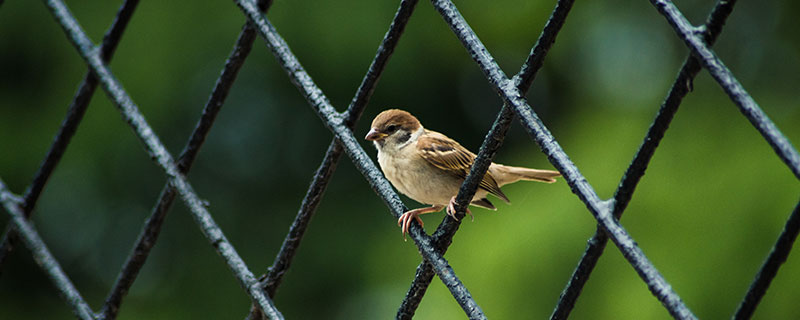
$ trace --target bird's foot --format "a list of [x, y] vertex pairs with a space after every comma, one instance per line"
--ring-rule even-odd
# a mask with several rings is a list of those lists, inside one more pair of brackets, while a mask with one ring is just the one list
[[440, 211], [444, 207], [440, 206], [433, 206], [429, 207], [421, 208], [410, 210], [402, 214], [398, 220], [398, 226], [400, 226], [405, 242], [406, 238], [406, 235], [409, 231], [410, 226], [412, 221], [415, 220], [419, 223], [421, 227], [425, 227], [423, 221], [419, 216], [423, 214]]
[[[450, 200], [448, 205], [447, 208], [447, 214], [457, 221], [460, 220], [455, 216], [456, 212], [455, 205], [456, 198], [454, 195]], [[474, 217], [468, 207], [465, 211], [471, 218], [473, 222], [474, 221]]]

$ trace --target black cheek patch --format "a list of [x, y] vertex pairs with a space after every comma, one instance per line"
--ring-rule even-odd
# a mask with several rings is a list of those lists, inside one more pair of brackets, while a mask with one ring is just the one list
[[403, 131], [402, 134], [397, 137], [397, 142], [401, 144], [407, 142], [411, 137], [411, 133], [406, 131]]

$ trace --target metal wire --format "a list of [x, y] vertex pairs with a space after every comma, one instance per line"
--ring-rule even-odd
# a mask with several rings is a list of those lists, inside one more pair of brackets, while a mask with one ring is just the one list
[[[262, 282], [268, 295], [273, 299], [283, 276], [289, 268], [312, 217], [321, 200], [340, 158], [343, 151], [341, 146], [334, 139], [329, 146], [321, 164], [314, 176], [297, 214], [271, 267]], [[344, 122], [348, 129], [352, 130], [366, 106], [382, 73], [395, 49], [412, 13], [418, 1], [414, 0], [403, 0], [400, 4], [391, 24], [380, 45], [375, 56], [354, 97], [343, 116]], [[262, 316], [255, 307], [251, 309], [248, 319], [260, 319]]]
[[[256, 36], [255, 30], [246, 22], [237, 40], [232, 51], [228, 57], [221, 73], [205, 106], [201, 117], [180, 156], [177, 165], [180, 172], [185, 175], [189, 171], [219, 112], [238, 73], [249, 54]], [[166, 215], [176, 196], [176, 190], [168, 182], [163, 188], [151, 214], [146, 221], [107, 298], [100, 313], [100, 319], [116, 319], [122, 300], [134, 282], [156, 242]], [[259, 4], [260, 10], [266, 11], [271, 3], [262, 0]]]
[[[23, 203], [23, 214], [26, 218], [30, 218], [37, 201], [47, 181], [59, 162], [80, 123], [98, 84], [97, 78], [90, 72], [86, 73], [68, 109], [67, 114], [60, 127], [45, 157], [35, 175], [33, 181], [25, 193]], [[123, 32], [131, 18], [135, 8], [139, 0], [126, 0], [120, 8], [113, 23], [105, 35], [100, 50], [102, 60], [107, 63], [110, 61]], [[7, 256], [13, 249], [13, 241], [14, 237], [10, 230], [6, 230], [2, 238], [2, 244], [0, 244], [0, 270]]]
[[497, 64], [450, 0], [432, 0], [434, 5], [480, 67], [489, 82], [506, 104], [509, 104], [520, 118], [526, 130], [547, 155], [550, 161], [562, 174], [566, 181], [606, 231], [625, 257], [645, 282], [650, 290], [668, 310], [673, 317], [680, 319], [694, 319], [695, 317], [637, 245], [633, 239], [612, 215], [608, 202], [600, 200], [594, 190], [571, 161], [552, 135], [527, 103], [523, 95], [503, 73]]
[[278, 319], [283, 318], [271, 301], [263, 292], [254, 276], [214, 221], [210, 214], [174, 162], [172, 157], [165, 148], [146, 121], [134, 103], [101, 59], [91, 42], [64, 4], [58, 0], [50, 0], [45, 3], [67, 34], [69, 39], [92, 70], [98, 77], [106, 92], [121, 112], [125, 120], [135, 131], [137, 136], [143, 143], [147, 152], [167, 174], [170, 184], [177, 190], [184, 202], [189, 208], [195, 221], [200, 227], [204, 235], [222, 257], [253, 301], [271, 318]]
[[[505, 103], [484, 140], [475, 160], [456, 197], [456, 220], [447, 215], [432, 236], [437, 250], [444, 254], [451, 243], [454, 235], [463, 220], [468, 202], [474, 195], [480, 181], [488, 169], [503, 141], [513, 119], [513, 112]], [[554, 42], [574, 2], [570, 0], [561, 0], [557, 4], [552, 14], [518, 74], [513, 79], [518, 89], [524, 93], [529, 89], [537, 71], [541, 66], [548, 51]], [[396, 319], [411, 319], [420, 303], [434, 275], [432, 267], [424, 260], [418, 267], [413, 281], [397, 312]]]
[[766, 292], [777, 273], [781, 265], [785, 262], [800, 231], [800, 202], [798, 202], [777, 241], [755, 278], [749, 289], [736, 311], [733, 318], [739, 320], [750, 319], [756, 308]]
[[94, 319], [91, 309], [67, 276], [55, 258], [50, 252], [41, 238], [25, 217], [23, 211], [19, 206], [21, 200], [17, 197], [9, 192], [4, 182], [0, 179], [0, 201], [11, 216], [14, 228], [21, 237], [22, 241], [31, 252], [35, 261], [47, 274], [60, 294], [71, 308], [73, 313], [79, 318], [89, 320]]
[[[635, 156], [622, 178], [613, 198], [613, 214], [616, 219], [620, 219], [649, 163], [666, 131], [684, 96], [691, 91], [691, 84], [695, 76], [699, 73], [701, 67], [695, 56], [689, 55], [680, 70]], [[602, 230], [598, 229], [594, 236], [589, 240], [585, 251], [561, 295], [550, 319], [566, 319], [569, 315], [585, 284], [588, 280], [608, 241], [608, 237]], [[717, 4], [710, 15], [705, 25], [705, 41], [711, 46], [721, 31], [723, 25], [733, 9], [734, 1], [724, 1]]]
[[[342, 152], [342, 148], [333, 140], [330, 145], [322, 162], [314, 177], [306, 195], [301, 204], [301, 208], [286, 237], [284, 243], [271, 268], [264, 282], [266, 289], [271, 297], [274, 295], [281, 277], [288, 268], [301, 239], [313, 213], [320, 201], [331, 175]], [[368, 70], [352, 101], [343, 116], [345, 126], [351, 130], [362, 113], [390, 57], [393, 52], [416, 5], [418, 0], [401, 1], [400, 6]]]
[[[186, 204], [204, 235], [225, 261], [254, 304], [250, 317], [283, 318], [271, 300], [292, 260], [308, 225], [343, 152], [347, 154], [396, 218], [407, 209], [352, 134], [352, 129], [362, 113], [416, 5], [417, 0], [403, 0], [356, 94], [345, 112], [339, 114], [312, 80], [264, 14], [271, 1], [234, 0], [248, 19], [205, 107], [203, 114], [177, 163], [166, 150], [122, 87], [106, 66], [138, 1], [128, 0], [121, 7], [101, 46], [95, 48], [61, 0], [45, 0], [46, 4], [90, 69], [80, 86], [58, 133], [24, 197], [15, 196], [0, 179], [0, 201], [11, 216], [12, 226], [6, 231], [0, 252], [0, 267], [10, 251], [15, 232], [68, 303], [77, 317], [83, 319], [112, 319], [116, 317], [123, 298], [136, 278], [158, 236], [161, 224], [175, 197], [179, 195]], [[280, 64], [334, 137], [304, 199], [275, 262], [262, 282], [257, 281], [213, 219], [185, 177], [252, 45], [257, 32], [262, 36]], [[573, 0], [560, 0], [520, 72], [512, 79], [508, 79], [450, 0], [432, 0], [433, 4], [487, 77], [488, 82], [504, 102], [457, 197], [456, 207], [460, 218], [500, 145], [515, 115], [597, 220], [599, 225], [551, 317], [557, 319], [567, 318], [609, 237], [674, 318], [693, 319], [693, 315], [620, 224], [619, 220], [682, 99], [691, 89], [691, 81], [703, 66], [709, 72], [795, 175], [800, 179], [800, 155], [743, 88], [710, 48], [736, 1], [719, 1], [704, 26], [693, 28], [669, 0], [650, 0], [693, 53], [686, 61], [612, 199], [605, 201], [600, 199], [526, 101], [524, 95], [566, 18]], [[151, 156], [166, 173], [168, 181], [99, 314], [95, 316], [27, 219], [52, 172], [62, 156], [84, 113], [97, 84], [101, 84]], [[398, 318], [407, 319], [412, 317], [434, 274], [438, 275], [470, 319], [486, 319], [485, 315], [443, 256], [460, 223], [447, 216], [431, 237], [420, 226], [412, 224], [410, 234], [424, 259], [417, 269], [417, 274], [397, 314]], [[799, 202], [735, 314], [736, 319], [749, 319], [789, 253], [800, 230], [800, 206]]]
[[[360, 146], [350, 130], [344, 123], [343, 116], [337, 113], [326, 97], [305, 71], [286, 43], [275, 30], [266, 17], [257, 12], [250, 1], [242, 0], [234, 0], [252, 22], [258, 26], [259, 31], [282, 68], [287, 72], [292, 83], [298, 88], [328, 129], [332, 131], [345, 152], [368, 181], [372, 187], [390, 208], [390, 212], [397, 218], [407, 210], [397, 195], [364, 150]], [[475, 319], [481, 319], [486, 317], [456, 274], [445, 258], [434, 249], [430, 237], [418, 226], [411, 228], [409, 233], [425, 259], [432, 263], [437, 274], [453, 295], [456, 300], [469, 317]]]
[[703, 31], [693, 27], [672, 2], [663, 0], [651, 0], [651, 2], [667, 20], [687, 46], [700, 61], [703, 66], [720, 85], [729, 97], [740, 109], [743, 114], [762, 135], [779, 156], [783, 160], [798, 179], [800, 179], [800, 154], [763, 111], [755, 101], [736, 79], [732, 73], [716, 55], [704, 41], [697, 31]]

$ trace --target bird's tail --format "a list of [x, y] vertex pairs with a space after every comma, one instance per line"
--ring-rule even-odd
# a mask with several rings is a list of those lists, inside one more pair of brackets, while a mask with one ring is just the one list
[[557, 182], [555, 178], [561, 176], [560, 172], [549, 170], [544, 170], [518, 167], [496, 164], [500, 172], [506, 176], [506, 179], [497, 179], [500, 180], [505, 180], [505, 184], [515, 182], [521, 180], [536, 181], [548, 183], [552, 183]]

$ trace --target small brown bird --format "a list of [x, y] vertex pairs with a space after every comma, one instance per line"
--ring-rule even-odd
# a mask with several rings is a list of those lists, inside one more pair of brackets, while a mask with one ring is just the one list
[[[415, 220], [422, 226], [423, 222], [419, 216], [423, 214], [440, 211], [447, 206], [447, 214], [455, 218], [455, 198], [473, 163], [476, 156], [457, 142], [440, 133], [425, 129], [415, 117], [406, 111], [395, 109], [388, 109], [376, 116], [365, 139], [373, 142], [378, 151], [378, 161], [385, 176], [399, 191], [415, 201], [432, 206], [407, 211], [399, 218], [398, 223], [404, 236], [408, 232], [411, 221]], [[556, 171], [524, 168], [492, 163], [482, 180], [470, 204], [496, 211], [494, 205], [485, 197], [490, 193], [507, 202], [509, 198], [500, 190], [501, 186], [522, 180], [526, 180], [553, 183], [560, 173]]]

